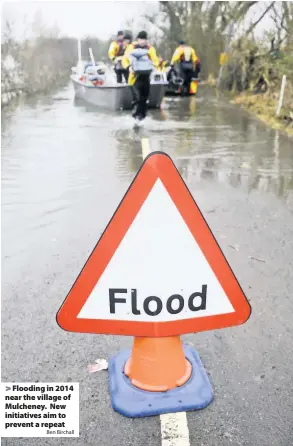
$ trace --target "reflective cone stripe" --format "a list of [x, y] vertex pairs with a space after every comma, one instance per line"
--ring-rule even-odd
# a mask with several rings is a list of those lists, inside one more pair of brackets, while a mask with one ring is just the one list
[[129, 378], [134, 386], [146, 391], [159, 392], [170, 390], [181, 386], [187, 382], [191, 375], [192, 371], [192, 367], [185, 357], [181, 341], [179, 336], [174, 336], [170, 337], [153, 338], [143, 337], [135, 337], [131, 356], [125, 365], [124, 372]]

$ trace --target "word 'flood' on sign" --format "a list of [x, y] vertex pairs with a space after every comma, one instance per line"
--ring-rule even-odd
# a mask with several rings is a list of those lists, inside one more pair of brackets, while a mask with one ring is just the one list
[[179, 335], [187, 333], [221, 328], [244, 323], [250, 315], [250, 306], [240, 286], [196, 203], [172, 161], [166, 154], [154, 152], [147, 157], [117, 209], [56, 316], [61, 327], [68, 331], [154, 337]]

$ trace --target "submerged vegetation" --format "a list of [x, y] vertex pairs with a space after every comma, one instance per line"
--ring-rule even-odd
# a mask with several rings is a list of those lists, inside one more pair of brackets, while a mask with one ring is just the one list
[[[242, 81], [238, 86], [234, 84], [230, 85], [228, 89], [234, 93], [234, 97], [233, 102], [242, 106], [252, 111], [262, 120], [266, 122], [274, 128], [285, 130], [288, 134], [293, 135], [293, 45], [289, 44], [281, 49], [279, 47], [277, 51], [273, 49], [267, 53], [261, 54], [255, 52], [254, 61], [251, 67], [251, 62], [247, 64], [248, 57], [238, 52], [237, 56], [241, 64], [241, 77]], [[286, 80], [283, 102], [278, 116], [277, 113], [281, 89], [282, 79], [285, 74]], [[235, 60], [232, 54], [230, 67], [238, 63]], [[230, 75], [226, 74], [226, 81]], [[229, 64], [226, 68], [228, 73]], [[261, 47], [256, 49], [260, 51]]]

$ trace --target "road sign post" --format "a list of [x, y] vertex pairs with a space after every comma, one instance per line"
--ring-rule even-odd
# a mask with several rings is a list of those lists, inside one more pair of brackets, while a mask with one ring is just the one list
[[250, 317], [251, 307], [198, 207], [170, 157], [161, 152], [153, 152], [147, 157], [57, 314], [57, 322], [65, 330], [79, 332], [135, 336], [132, 352], [124, 350], [109, 361], [109, 373], [111, 398], [114, 409], [127, 416], [136, 417], [171, 412], [200, 409], [207, 406], [213, 399], [212, 387], [196, 350], [182, 346], [179, 336], [183, 334], [227, 327], [244, 323]]

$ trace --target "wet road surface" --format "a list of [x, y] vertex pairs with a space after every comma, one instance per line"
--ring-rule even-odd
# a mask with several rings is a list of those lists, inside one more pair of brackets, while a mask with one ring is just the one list
[[183, 341], [197, 349], [209, 374], [215, 393], [215, 400], [206, 410], [187, 413], [191, 445], [217, 446], [221, 445], [288, 446], [293, 442], [293, 388], [292, 384], [293, 306], [292, 292], [293, 284], [293, 141], [268, 127], [203, 87], [196, 99], [167, 99], [163, 110], [152, 112], [144, 128], [135, 133], [128, 113], [107, 113], [73, 100], [72, 88], [68, 88], [51, 97], [36, 98], [20, 105], [16, 110], [4, 114], [2, 126], [2, 380], [27, 382], [80, 381], [80, 438], [2, 439], [3, 445], [54, 445], [157, 446], [162, 444], [159, 417], [140, 419], [127, 419], [114, 412], [110, 403], [107, 372], [88, 373], [87, 366], [97, 358], [107, 358], [132, 343], [132, 338], [69, 333], [62, 331], [56, 324], [55, 315], [142, 162], [141, 137], [148, 136], [152, 150], [162, 150], [170, 154], [207, 220], [252, 306], [252, 315], [245, 325], [228, 329], [184, 336]]

